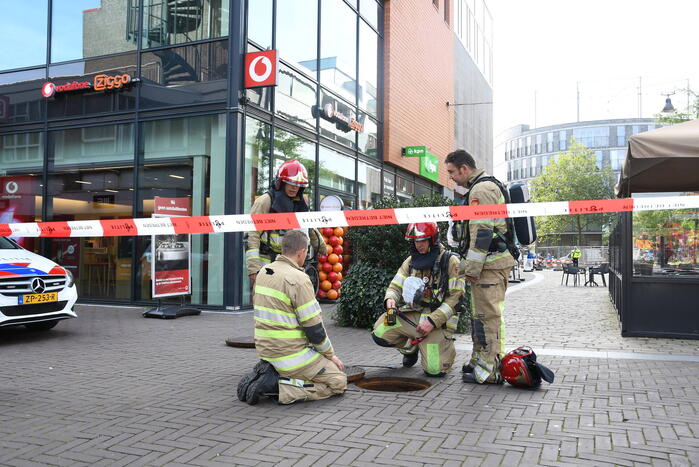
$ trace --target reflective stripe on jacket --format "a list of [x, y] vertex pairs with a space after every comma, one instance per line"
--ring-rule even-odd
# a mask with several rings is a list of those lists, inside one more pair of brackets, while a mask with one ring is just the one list
[[[253, 301], [255, 317], [255, 345], [260, 358], [273, 364], [279, 372], [294, 371], [309, 364], [322, 356], [332, 358], [334, 351], [322, 322], [320, 305], [315, 298], [314, 289], [308, 276], [288, 257], [280, 255], [277, 260], [261, 269], [257, 277]], [[312, 329], [314, 337], [325, 336], [316, 344], [312, 344], [308, 337]]]

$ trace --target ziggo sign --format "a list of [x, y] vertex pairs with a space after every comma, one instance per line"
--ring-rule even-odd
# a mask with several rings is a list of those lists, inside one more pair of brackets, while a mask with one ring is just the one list
[[42, 85], [41, 92], [44, 97], [48, 98], [59, 92], [77, 91], [87, 89], [93, 89], [97, 91], [104, 91], [121, 88], [126, 85], [137, 80], [132, 79], [131, 75], [125, 73], [116, 75], [97, 74], [94, 78], [93, 83], [86, 81], [73, 81], [60, 85], [56, 85], [51, 82], [47, 82]]

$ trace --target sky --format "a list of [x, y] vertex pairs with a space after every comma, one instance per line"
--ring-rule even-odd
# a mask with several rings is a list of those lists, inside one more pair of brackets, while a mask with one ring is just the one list
[[633, 118], [639, 116], [639, 76], [641, 85], [641, 117], [652, 117], [661, 110], [665, 102], [664, 93], [679, 92], [672, 97], [673, 105], [683, 110], [687, 103], [686, 94], [679, 91], [688, 85], [699, 93], [699, 61], [696, 57], [698, 40], [696, 26], [699, 15], [699, 0], [486, 0], [493, 17], [493, 48], [494, 136], [512, 126], [522, 123], [537, 127], [577, 121], [576, 86], [580, 89], [580, 121], [613, 118]]

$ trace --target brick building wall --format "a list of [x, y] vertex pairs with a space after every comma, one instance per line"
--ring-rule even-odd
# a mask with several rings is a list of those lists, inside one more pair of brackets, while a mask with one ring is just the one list
[[419, 160], [415, 158], [405, 158], [401, 156], [401, 148], [405, 146], [424, 145], [440, 160], [439, 184], [453, 188], [453, 183], [449, 181], [443, 162], [446, 155], [454, 149], [454, 116], [445, 103], [454, 101], [454, 37], [449, 25], [445, 20], [444, 8], [446, 0], [438, 0], [438, 7], [430, 0], [387, 0], [384, 5], [384, 30], [385, 34], [384, 61], [384, 161], [419, 175]]

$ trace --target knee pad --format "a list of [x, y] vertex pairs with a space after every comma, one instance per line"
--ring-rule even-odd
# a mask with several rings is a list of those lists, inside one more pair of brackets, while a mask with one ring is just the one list
[[395, 347], [382, 338], [378, 337], [373, 333], [371, 334], [372, 338], [377, 345], [384, 347]]

